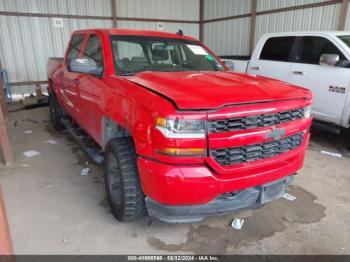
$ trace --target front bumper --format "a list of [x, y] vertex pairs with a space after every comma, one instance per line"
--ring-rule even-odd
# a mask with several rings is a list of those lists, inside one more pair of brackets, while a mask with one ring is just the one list
[[148, 197], [146, 199], [146, 203], [149, 215], [167, 223], [191, 223], [198, 222], [209, 216], [226, 214], [244, 210], [257, 208], [275, 199], [282, 197], [286, 190], [286, 188], [293, 180], [294, 176], [289, 176], [274, 182], [259, 186], [246, 189], [231, 196], [226, 196], [220, 197], [206, 204], [198, 205], [180, 205], [178, 206], [164, 205], [157, 202]]
[[210, 163], [211, 159], [207, 159], [206, 163], [189, 165], [178, 165], [162, 163], [155, 160], [146, 159], [141, 157], [138, 158], [138, 168], [143, 190], [147, 197], [155, 201], [164, 205], [197, 205], [206, 204], [214, 200], [224, 193], [239, 191], [276, 181], [295, 173], [302, 167], [303, 163], [309, 135], [306, 135], [304, 143], [301, 147], [270, 159], [263, 160], [250, 163], [241, 168], [228, 170], [224, 173], [217, 173]]

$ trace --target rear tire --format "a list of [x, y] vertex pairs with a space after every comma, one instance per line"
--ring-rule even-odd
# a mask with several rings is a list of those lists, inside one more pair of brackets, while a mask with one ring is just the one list
[[56, 99], [55, 95], [51, 93], [49, 96], [49, 102], [50, 114], [52, 126], [53, 126], [55, 130], [61, 131], [61, 130], [65, 129], [65, 127], [62, 123], [61, 120], [63, 116], [63, 112], [61, 108]]
[[138, 220], [147, 214], [145, 203], [145, 196], [142, 189], [137, 166], [137, 158], [134, 146], [134, 143], [131, 137], [127, 137], [123, 138], [119, 138], [111, 140], [108, 145], [105, 154], [104, 170], [107, 195], [111, 211], [117, 220], [127, 222]]

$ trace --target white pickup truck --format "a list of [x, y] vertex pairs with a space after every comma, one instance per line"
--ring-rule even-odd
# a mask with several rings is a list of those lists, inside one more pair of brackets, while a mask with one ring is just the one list
[[222, 60], [235, 71], [264, 76], [277, 79], [295, 85], [307, 88], [313, 92], [314, 96], [313, 112], [312, 113], [315, 119], [330, 131], [337, 133], [341, 131], [339, 127], [350, 128], [350, 32], [339, 31], [337, 32], [300, 32], [267, 34], [261, 37], [256, 47], [250, 60], [239, 57], [221, 56]]

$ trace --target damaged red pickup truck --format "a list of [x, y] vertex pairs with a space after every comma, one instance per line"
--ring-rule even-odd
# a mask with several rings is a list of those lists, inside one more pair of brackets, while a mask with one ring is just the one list
[[106, 188], [111, 209], [117, 219], [123, 221], [136, 220], [147, 214], [170, 223], [199, 221], [208, 216], [229, 213], [257, 207], [282, 196], [298, 170], [302, 167], [309, 136], [309, 128], [311, 123], [310, 110], [312, 96], [310, 91], [267, 78], [230, 72], [214, 53], [196, 39], [178, 34], [158, 32], [115, 29], [96, 29], [73, 32], [64, 59], [51, 58], [48, 63], [48, 74], [51, 116], [54, 127], [59, 130], [67, 128], [94, 160], [104, 165]]

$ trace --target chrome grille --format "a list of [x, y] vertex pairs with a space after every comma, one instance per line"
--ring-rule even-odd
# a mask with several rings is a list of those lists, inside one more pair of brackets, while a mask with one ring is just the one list
[[304, 114], [304, 109], [302, 108], [300, 109], [290, 110], [272, 114], [266, 114], [237, 118], [226, 119], [214, 120], [209, 120], [208, 125], [209, 133], [213, 133], [228, 132], [233, 131], [250, 129], [254, 128], [270, 126], [278, 124], [284, 123], [303, 118]]
[[303, 143], [304, 133], [299, 133], [294, 135], [281, 139], [270, 142], [266, 142], [264, 143], [232, 148], [210, 150], [210, 156], [214, 158], [220, 165], [224, 166], [228, 166], [236, 164], [245, 163], [264, 159], [273, 157], [292, 150], [298, 147]]

